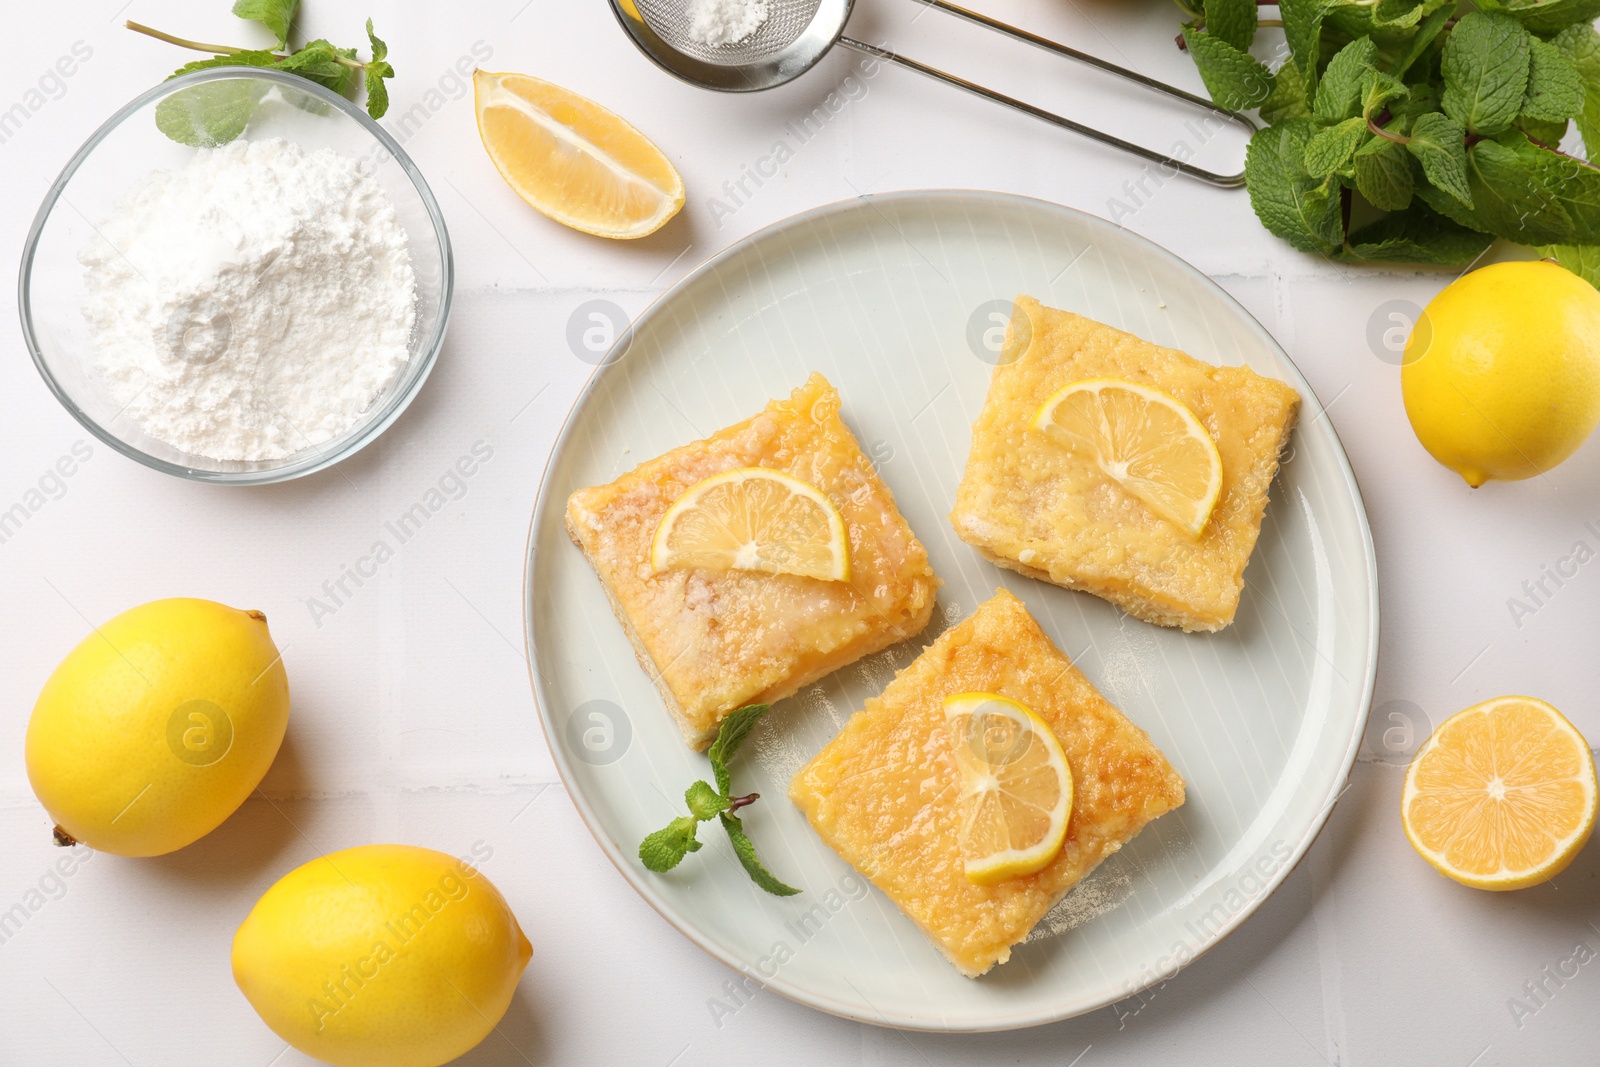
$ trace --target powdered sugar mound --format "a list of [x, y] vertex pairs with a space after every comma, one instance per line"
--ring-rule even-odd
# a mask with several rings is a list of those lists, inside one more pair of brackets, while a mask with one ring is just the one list
[[86, 269], [85, 317], [97, 347], [96, 371], [118, 404], [151, 436], [189, 453], [218, 460], [271, 461], [326, 442], [353, 427], [406, 365], [415, 318], [416, 282], [403, 228], [377, 179], [355, 160], [326, 149], [311, 152], [280, 138], [203, 150], [181, 170], [153, 173], [124, 195], [79, 257]]
[[1132, 876], [1128, 869], [1108, 861], [1100, 866], [1052, 907], [1025, 938], [1025, 944], [1060, 936], [1091, 919], [1120, 907], [1132, 895], [1134, 888]]
[[688, 12], [689, 18], [689, 36], [696, 42], [713, 47], [740, 43], [755, 34], [767, 20], [769, 13], [767, 0], [690, 0]]

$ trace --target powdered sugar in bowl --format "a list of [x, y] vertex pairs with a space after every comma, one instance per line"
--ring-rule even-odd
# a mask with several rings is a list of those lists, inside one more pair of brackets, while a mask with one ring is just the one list
[[[409, 157], [381, 127], [352, 103], [292, 74], [230, 66], [174, 78], [133, 101], [97, 131], [67, 165], [42, 204], [25, 249], [19, 284], [23, 331], [44, 381], [74, 416], [107, 444], [149, 466], [184, 478], [236, 484], [274, 483], [323, 469], [366, 445], [397, 419], [426, 379], [442, 344], [452, 295], [453, 268], [448, 234], [434, 197]], [[168, 137], [176, 120], [183, 128], [193, 147]]]

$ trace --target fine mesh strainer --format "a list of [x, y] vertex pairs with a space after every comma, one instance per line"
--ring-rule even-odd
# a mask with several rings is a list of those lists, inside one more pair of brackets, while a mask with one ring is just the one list
[[[1244, 183], [1244, 173], [1218, 174], [1027, 103], [881, 47], [843, 35], [854, 0], [766, 0], [768, 18], [753, 35], [735, 44], [706, 45], [691, 35], [691, 0], [609, 0], [613, 11], [637, 47], [666, 71], [698, 87], [728, 92], [761, 91], [787, 82], [810, 70], [835, 43], [903, 67], [1112, 146], [1185, 175], [1222, 187], [1238, 187]], [[1233, 121], [1254, 133], [1257, 125], [1242, 113], [1217, 107], [1204, 98], [945, 0], [916, 1], [1002, 34], [1115, 75]]]

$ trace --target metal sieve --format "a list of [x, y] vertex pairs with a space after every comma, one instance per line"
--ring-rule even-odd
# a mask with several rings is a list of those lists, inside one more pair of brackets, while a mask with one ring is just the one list
[[[753, 35], [735, 44], [705, 45], [691, 36], [690, 0], [608, 0], [628, 36], [645, 55], [669, 73], [701, 88], [730, 92], [761, 91], [787, 82], [810, 70], [834, 44], [885, 60], [1192, 177], [1224, 188], [1243, 185], [1244, 173], [1221, 175], [1033, 105], [881, 47], [843, 35], [854, 0], [767, 0], [768, 18]], [[1085, 64], [1231, 120], [1253, 133], [1258, 126], [1243, 113], [1217, 107], [1205, 98], [945, 0], [917, 0], [923, 4], [1023, 42]]]

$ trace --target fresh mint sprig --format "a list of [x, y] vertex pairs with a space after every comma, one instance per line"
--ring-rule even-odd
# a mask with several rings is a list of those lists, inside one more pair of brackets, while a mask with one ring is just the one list
[[770, 705], [747, 705], [731, 713], [725, 718], [708, 753], [716, 783], [715, 787], [702, 780], [694, 782], [686, 791], [684, 799], [691, 815], [676, 818], [664, 828], [648, 835], [639, 846], [639, 858], [647, 869], [659, 873], [675, 868], [688, 853], [697, 851], [703, 846], [697, 837], [698, 824], [716, 817], [727, 833], [739, 862], [756, 885], [767, 892], [779, 896], [795, 895], [801, 891], [780, 881], [762, 865], [740, 819], [733, 813], [759, 799], [757, 792], [742, 796], [731, 796], [731, 776], [728, 765], [735, 752]]
[[[1344, 261], [1467, 264], [1498, 238], [1533, 246], [1600, 285], [1600, 167], [1560, 149], [1574, 123], [1590, 158], [1600, 159], [1600, 35], [1593, 24], [1600, 0], [1475, 0], [1476, 10], [1459, 11], [1453, 0], [1264, 0], [1281, 18], [1256, 18], [1257, 0], [1177, 0], [1187, 16], [1181, 37], [1215, 103], [1238, 111], [1257, 107], [1266, 127], [1254, 135], [1247, 155], [1246, 182], [1254, 209], [1268, 230], [1301, 250]], [[1281, 28], [1290, 55], [1273, 71], [1249, 53], [1261, 27]]]
[[[249, 49], [187, 40], [128, 20], [128, 29], [189, 49], [213, 53], [212, 57], [184, 64], [169, 77], [217, 67], [240, 66], [278, 69], [295, 74], [345, 97], [351, 97], [359, 86], [365, 85], [367, 112], [376, 120], [386, 113], [389, 103], [386, 80], [394, 76], [386, 43], [375, 35], [371, 18], [365, 23], [372, 59], [361, 61], [355, 48], [338, 48], [325, 39], [312, 40], [298, 49], [289, 50], [288, 41], [300, 0], [237, 0], [232, 9], [235, 16], [264, 25], [277, 38], [275, 49]], [[197, 85], [166, 98], [157, 106], [157, 127], [174, 140], [197, 147], [214, 147], [240, 136], [264, 94], [260, 86], [236, 80]]]

